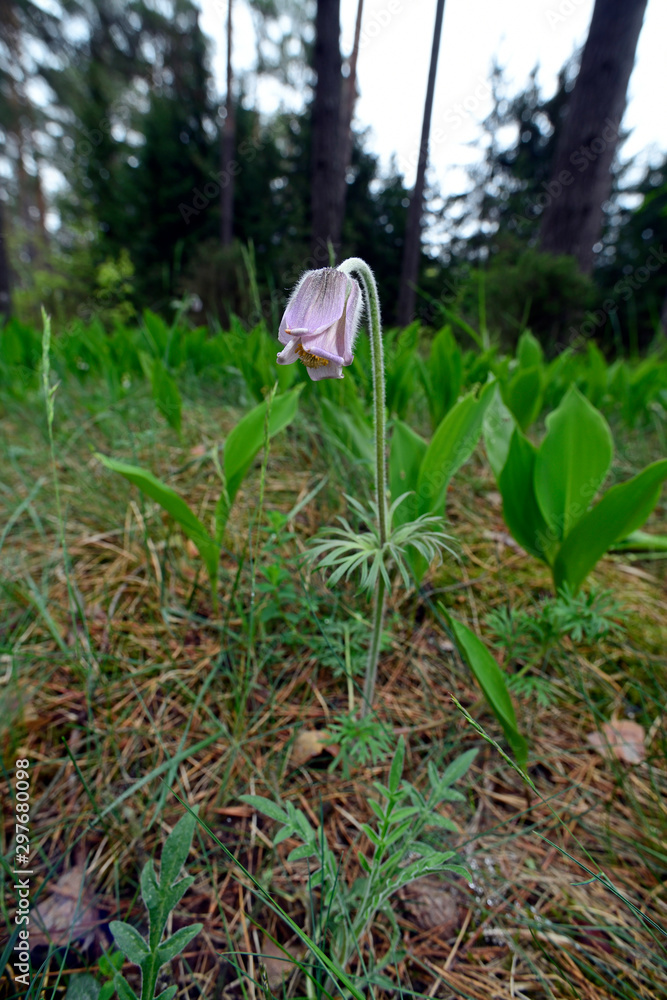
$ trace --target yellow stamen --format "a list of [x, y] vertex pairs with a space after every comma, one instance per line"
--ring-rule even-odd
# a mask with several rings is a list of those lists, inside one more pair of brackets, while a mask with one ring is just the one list
[[316, 368], [323, 367], [329, 364], [329, 361], [305, 350], [301, 344], [297, 344], [295, 350], [299, 357], [306, 367], [311, 368]]

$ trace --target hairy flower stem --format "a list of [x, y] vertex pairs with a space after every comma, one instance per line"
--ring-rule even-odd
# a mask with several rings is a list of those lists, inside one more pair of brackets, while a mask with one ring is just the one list
[[[375, 480], [380, 544], [383, 548], [387, 541], [387, 501], [385, 386], [385, 379], [381, 320], [379, 298], [376, 283], [370, 267], [360, 258], [349, 258], [340, 265], [339, 270], [347, 274], [355, 271], [361, 282], [368, 309], [371, 350], [371, 361], [374, 407], [375, 461]], [[372, 709], [385, 607], [385, 585], [380, 573], [377, 580], [374, 602], [373, 629], [364, 684], [363, 701], [360, 714], [362, 718]]]
[[386, 589], [383, 577], [379, 574], [374, 599], [373, 628], [364, 683], [363, 698], [360, 713], [362, 719], [372, 710], [381, 640], [382, 628], [384, 617]]

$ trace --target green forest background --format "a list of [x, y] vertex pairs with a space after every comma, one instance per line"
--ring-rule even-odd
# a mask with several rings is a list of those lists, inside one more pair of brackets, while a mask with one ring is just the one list
[[[317, 90], [338, 88], [344, 104], [356, 56], [342, 56], [337, 37], [328, 77], [318, 63], [317, 20], [339, 5], [257, 0], [251, 4], [260, 38], [281, 36], [272, 62], [259, 54], [255, 67], [238, 80], [228, 74], [229, 99], [216, 95], [208, 43], [191, 0], [175, 0], [159, 5], [143, 0], [60, 0], [47, 10], [31, 0], [7, 0], [0, 26], [0, 206], [3, 239], [0, 266], [0, 311], [27, 324], [37, 323], [42, 304], [53, 317], [55, 330], [73, 320], [99, 318], [107, 328], [130, 321], [146, 307], [167, 317], [185, 300], [197, 324], [239, 315], [250, 330], [261, 318], [275, 330], [289, 288], [305, 268], [327, 264], [326, 240], [313, 229], [313, 134], [318, 129]], [[471, 169], [469, 190], [448, 198], [428, 182], [423, 197], [422, 231], [449, 233], [447, 248], [434, 257], [420, 249], [414, 315], [436, 329], [452, 312], [476, 326], [484, 323], [511, 349], [523, 328], [530, 327], [550, 356], [591, 337], [607, 352], [634, 351], [651, 343], [659, 330], [667, 288], [667, 270], [661, 242], [667, 208], [666, 159], [642, 171], [618, 157], [625, 136], [620, 133], [610, 196], [604, 203], [602, 231], [592, 273], [583, 273], [574, 256], [541, 252], [539, 235], [542, 211], [554, 190], [555, 156], [581, 54], [576, 52], [561, 72], [555, 96], [544, 98], [534, 73], [525, 91], [510, 97], [501, 67], [492, 68], [493, 109], [484, 123], [485, 160]], [[352, 253], [368, 260], [375, 270], [387, 320], [395, 322], [411, 196], [397, 167], [383, 174], [363, 129], [351, 129], [340, 235], [333, 240], [339, 260]], [[305, 80], [303, 111], [263, 115], [248, 96], [253, 75], [267, 73], [279, 81]], [[56, 195], [44, 190], [45, 168], [58, 171], [62, 181]], [[46, 224], [50, 210], [61, 221], [55, 233]], [[500, 134], [517, 136], [508, 147], [498, 142]]]

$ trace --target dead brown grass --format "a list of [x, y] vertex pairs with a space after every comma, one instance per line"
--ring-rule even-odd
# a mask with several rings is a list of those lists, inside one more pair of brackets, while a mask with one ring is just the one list
[[[272, 825], [237, 800], [242, 791], [291, 798], [317, 825], [322, 819], [347, 881], [361, 874], [355, 854], [364, 841], [359, 826], [371, 817], [367, 801], [373, 778], [384, 778], [385, 766], [358, 769], [348, 778], [311, 765], [290, 766], [290, 748], [300, 729], [324, 729], [347, 704], [344, 683], [321, 670], [311, 651], [260, 633], [252, 649], [244, 638], [248, 576], [234, 594], [235, 556], [245, 547], [257, 480], [248, 480], [235, 511], [222, 581], [224, 633], [215, 619], [192, 552], [159, 512], [91, 463], [60, 469], [69, 506], [67, 532], [70, 572], [64, 574], [52, 516], [42, 518], [48, 545], [30, 523], [9, 537], [7, 564], [13, 568], [2, 601], [8, 657], [2, 693], [3, 761], [8, 770], [18, 754], [32, 760], [36, 889], [43, 900], [67, 872], [83, 872], [92, 919], [72, 943], [67, 962], [72, 975], [92, 964], [109, 944], [108, 921], [119, 914], [141, 928], [145, 917], [136, 892], [139, 869], [159, 848], [182, 809], [167, 788], [178, 790], [238, 858], [307, 929], [310, 924], [306, 866], [285, 862], [292, 842], [273, 847]], [[498, 728], [432, 612], [428, 596], [398, 595], [391, 606], [392, 648], [382, 659], [377, 696], [380, 717], [393, 733], [406, 735], [409, 780], [423, 784], [427, 758], [441, 764], [472, 745], [479, 747], [466, 806], [451, 812], [472, 877], [468, 884], [430, 879], [394, 901], [402, 935], [402, 955], [386, 972], [420, 995], [479, 1000], [657, 999], [667, 995], [665, 935], [641, 917], [667, 928], [667, 808], [667, 732], [657, 691], [666, 691], [664, 563], [634, 563], [612, 556], [594, 574], [630, 607], [627, 639], [603, 649], [571, 648], [554, 668], [555, 705], [517, 704], [519, 718], [531, 745], [530, 774], [539, 792], [535, 795], [457, 713], [452, 694], [498, 739]], [[181, 997], [258, 997], [258, 958], [270, 937], [294, 950], [286, 928], [256, 900], [213, 843], [200, 836], [188, 863], [197, 880], [174, 916], [174, 928], [198, 918], [205, 928], [171, 970]], [[525, 603], [549, 592], [549, 574], [507, 537], [492, 481], [476, 461], [452, 489], [448, 511], [462, 557], [430, 577], [429, 589], [479, 632], [487, 609], [505, 603]], [[632, 766], [594, 752], [585, 740], [602, 719], [632, 711], [648, 731], [646, 761]], [[316, 480], [316, 471], [293, 472], [293, 459], [277, 447], [266, 488], [266, 507], [288, 511]], [[173, 479], [200, 516], [210, 515], [215, 493], [207, 468], [193, 461]], [[51, 624], [36, 610], [23, 581], [44, 574]], [[313, 506], [298, 515], [296, 527], [301, 543], [327, 514]], [[381, 956], [388, 946], [388, 930], [380, 920], [360, 947]], [[58, 963], [52, 955], [43, 996], [64, 996], [65, 980], [56, 989]], [[304, 982], [288, 963], [284, 989], [299, 996]], [[247, 704], [239, 706], [239, 677], [254, 677]], [[183, 455], [161, 451], [162, 467], [178, 468]], [[273, 965], [272, 988], [280, 994], [280, 970]], [[10, 850], [11, 832], [5, 827], [3, 852]], [[321, 605], [324, 584], [311, 581]], [[601, 871], [617, 890], [593, 877]], [[83, 500], [77, 486], [85, 476], [87, 489]]]

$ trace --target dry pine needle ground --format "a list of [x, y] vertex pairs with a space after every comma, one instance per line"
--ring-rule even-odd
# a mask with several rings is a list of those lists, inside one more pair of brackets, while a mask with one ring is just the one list
[[[367, 801], [373, 780], [386, 777], [386, 766], [328, 770], [329, 750], [302, 761], [292, 755], [300, 734], [324, 729], [349, 705], [345, 681], [325, 657], [343, 648], [333, 624], [367, 611], [348, 587], [330, 595], [320, 577], [298, 579], [280, 611], [298, 615], [291, 633], [274, 614], [257, 620], [251, 642], [248, 627], [250, 576], [262, 581], [262, 559], [294, 559], [310, 535], [336, 511], [342, 490], [332, 484], [290, 524], [290, 537], [274, 542], [259, 530], [271, 510], [287, 513], [318, 482], [325, 466], [306, 440], [275, 441], [259, 525], [256, 518], [257, 471], [245, 482], [233, 514], [221, 571], [221, 611], [215, 619], [195, 554], [161, 512], [75, 447], [57, 453], [67, 552], [63, 560], [45, 445], [36, 420], [25, 455], [6, 463], [2, 498], [7, 519], [41, 475], [45, 483], [4, 541], [1, 611], [3, 655], [1, 718], [4, 766], [9, 770], [18, 752], [32, 761], [35, 872], [33, 900], [55, 943], [32, 957], [47, 960], [44, 996], [65, 996], [66, 977], [55, 986], [61, 959], [57, 920], [72, 925], [65, 967], [72, 975], [91, 967], [110, 944], [108, 921], [121, 915], [143, 930], [144, 915], [137, 893], [138, 874], [181, 814], [171, 787], [198, 809], [219, 838], [305, 928], [312, 926], [306, 866], [286, 863], [292, 841], [273, 847], [273, 825], [238, 801], [242, 792], [289, 798], [325, 829], [348, 883], [360, 875], [356, 851], [369, 849], [359, 828], [372, 817]], [[380, 717], [389, 733], [407, 737], [406, 776], [423, 786], [429, 758], [441, 767], [463, 750], [476, 745], [480, 752], [465, 784], [467, 803], [450, 814], [460, 830], [452, 839], [472, 873], [469, 884], [431, 877], [398, 894], [393, 909], [401, 931], [400, 954], [385, 972], [405, 990], [431, 996], [488, 1000], [567, 998], [659, 998], [667, 995], [667, 907], [665, 665], [665, 564], [608, 557], [594, 575], [625, 607], [625, 632], [594, 648], [566, 643], [551, 665], [552, 701], [515, 699], [521, 726], [529, 739], [535, 795], [457, 712], [452, 693], [496, 740], [500, 732], [432, 610], [438, 597], [488, 640], [484, 617], [493, 607], [531, 605], [549, 593], [549, 576], [508, 537], [487, 465], [476, 457], [455, 481], [448, 504], [449, 528], [459, 541], [460, 559], [432, 573], [421, 595], [398, 593], [391, 604], [377, 696]], [[275, 915], [262, 906], [203, 832], [196, 840], [187, 866], [197, 879], [174, 915], [174, 927], [200, 919], [205, 929], [165, 974], [179, 985], [179, 997], [258, 997], [259, 954], [263, 954], [274, 994], [301, 995], [305, 984], [288, 956], [302, 960], [304, 952]], [[234, 419], [209, 407], [191, 413], [180, 448], [157, 426], [136, 440], [135, 460], [166, 476], [203, 520], [210, 520], [217, 493], [206, 449]], [[646, 734], [644, 759], [632, 765], [590, 745], [586, 739], [610, 719], [636, 718]], [[381, 918], [361, 946], [381, 958], [389, 945], [389, 929]], [[92, 425], [86, 443], [111, 451], [110, 442]], [[665, 531], [664, 506], [656, 511], [652, 529]], [[265, 589], [256, 600], [260, 611], [272, 597]], [[300, 606], [306, 585], [312, 615]], [[12, 831], [5, 827], [3, 849], [7, 857]], [[14, 994], [9, 972], [1, 996]], [[247, 555], [235, 587], [240, 554]]]

